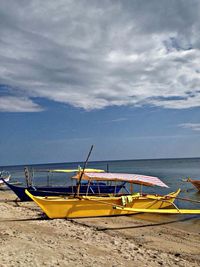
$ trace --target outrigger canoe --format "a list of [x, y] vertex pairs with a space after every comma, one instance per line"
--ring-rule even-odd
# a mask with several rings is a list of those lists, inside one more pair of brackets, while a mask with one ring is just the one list
[[[26, 188], [32, 195], [37, 196], [51, 196], [72, 195], [76, 193], [77, 187], [76, 185], [68, 186], [33, 186], [30, 178], [31, 177], [27, 177], [27, 186], [18, 186], [11, 184], [6, 180], [2, 178], [2, 182], [4, 182], [16, 195], [20, 200], [21, 201], [32, 201], [32, 200], [25, 192]], [[108, 184], [101, 182], [97, 182], [93, 181], [93, 182], [88, 185], [89, 184], [83, 183], [81, 184], [80, 189], [80, 194], [117, 194], [123, 188], [128, 192], [128, 191], [125, 187], [125, 182], [119, 183], [121, 184], [109, 185]], [[82, 171], [81, 167], [77, 169], [66, 169], [44, 170], [39, 170], [39, 172], [58, 173], [72, 173]], [[88, 169], [84, 169], [88, 172], [99, 173], [105, 172], [104, 170], [87, 168]], [[29, 168], [25, 168], [25, 174], [28, 176], [30, 175], [28, 169]]]
[[134, 195], [121, 196], [115, 197], [84, 196], [80, 196], [76, 198], [71, 197], [39, 197], [33, 196], [27, 189], [26, 191], [27, 195], [40, 207], [49, 218], [73, 218], [90, 217], [94, 217], [124, 215], [133, 214], [140, 211], [140, 209], [144, 210], [151, 209], [158, 209], [170, 207], [181, 190], [164, 196], [148, 195], [143, 195], [139, 193]]
[[[18, 186], [11, 184], [3, 179], [2, 179], [7, 186], [13, 191], [20, 200], [21, 201], [32, 201], [32, 200], [25, 192], [26, 188], [32, 195], [37, 196], [59, 196], [64, 195], [62, 196], [72, 195], [76, 193], [77, 187], [76, 185], [68, 186], [37, 186]], [[123, 187], [126, 191], [127, 190], [125, 187], [125, 183], [123, 183], [115, 185], [107, 185], [106, 183], [98, 182], [94, 182], [89, 185], [85, 184], [81, 184], [80, 190], [80, 194], [84, 194], [85, 195], [87, 191], [89, 195], [98, 194], [117, 194]]]
[[193, 184], [198, 190], [200, 193], [200, 180], [193, 180], [190, 178], [188, 178], [187, 181]]
[[[39, 197], [33, 196], [27, 189], [25, 192], [44, 212], [49, 218], [74, 218], [91, 217], [112, 216], [127, 215], [145, 211], [154, 211], [153, 212], [172, 207], [173, 203], [180, 191], [180, 189], [175, 192], [163, 196], [155, 194], [148, 194], [136, 193], [131, 195], [113, 196], [83, 196], [77, 195], [76, 197], [72, 196], [64, 197]], [[124, 181], [137, 184], [151, 186], [155, 185], [163, 187], [169, 187], [156, 177], [133, 174], [109, 173], [104, 173], [100, 174], [94, 173], [87, 173], [79, 174], [73, 178], [80, 179], [91, 181], [95, 180], [112, 181]]]

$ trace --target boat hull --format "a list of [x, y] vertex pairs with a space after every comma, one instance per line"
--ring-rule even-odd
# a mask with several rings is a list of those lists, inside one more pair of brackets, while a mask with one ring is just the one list
[[144, 196], [140, 195], [125, 197], [130, 200], [125, 204], [123, 202], [123, 197], [103, 197], [93, 196], [74, 198], [66, 197], [37, 197], [32, 195], [26, 189], [26, 192], [31, 199], [40, 207], [49, 218], [76, 218], [89, 217], [112, 216], [127, 215], [137, 213], [131, 210], [115, 209], [114, 207], [118, 206], [120, 207], [124, 206], [128, 208], [143, 209], [156, 209], [167, 208], [171, 206], [174, 201], [180, 190], [176, 190], [178, 191], [162, 197], [154, 195], [146, 195]]
[[198, 190], [200, 193], [200, 180], [193, 180], [189, 179], [188, 181], [194, 185]]

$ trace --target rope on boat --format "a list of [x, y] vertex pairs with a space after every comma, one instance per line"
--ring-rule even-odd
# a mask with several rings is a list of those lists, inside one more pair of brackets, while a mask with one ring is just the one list
[[[115, 210], [116, 208], [123, 209], [127, 207], [118, 204], [114, 204], [99, 200], [92, 199], [85, 197], [84, 198], [80, 198], [82, 199], [91, 201], [107, 205], [112, 206]], [[155, 204], [155, 202], [162, 200], [160, 199], [155, 199], [150, 207]], [[173, 204], [173, 203], [168, 200], [162, 199], [163, 202], [167, 202], [171, 204]], [[178, 210], [179, 210], [178, 207], [174, 204], [174, 207]], [[164, 195], [163, 198], [165, 197]]]
[[200, 204], [200, 201], [192, 199], [184, 198], [179, 197], [167, 196], [170, 198], [174, 198], [178, 200], [181, 200], [191, 202]]
[[115, 207], [124, 208], [124, 206], [116, 204], [114, 204], [103, 201], [93, 199], [87, 198], [83, 197], [85, 198], [82, 198], [82, 199], [91, 201], [103, 204], [111, 206], [114, 208]]
[[[126, 209], [135, 210], [133, 209], [135, 208], [128, 208], [121, 205], [115, 204], [110, 203], [98, 200], [86, 198], [85, 197], [83, 198], [90, 201], [94, 201], [95, 202], [104, 204], [112, 206], [115, 209], [125, 209], [126, 211]], [[170, 202], [169, 200], [163, 199], [162, 200], [163, 202], [167, 202], [172, 205], [173, 205], [176, 210], [181, 214], [182, 212], [177, 206], [174, 202]], [[180, 198], [172, 196], [168, 196], [167, 194], [167, 197], [171, 198], [184, 200], [187, 201], [193, 201], [199, 203], [200, 203], [200, 201], [197, 201], [185, 198]], [[156, 202], [160, 200], [161, 199], [158, 199], [153, 202]], [[137, 209], [135, 209], [136, 212], [137, 212]]]

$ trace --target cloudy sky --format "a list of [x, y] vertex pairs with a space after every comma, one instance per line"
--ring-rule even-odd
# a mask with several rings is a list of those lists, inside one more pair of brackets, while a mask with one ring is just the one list
[[29, 0], [2, 0], [0, 4], [0, 120], [1, 125], [0, 138], [0, 165], [32, 163], [76, 161], [83, 160], [91, 144], [95, 145], [93, 160], [180, 157], [200, 157], [200, 151], [200, 16], [200, 0], [194, 0], [120, 0], [96, 0]]

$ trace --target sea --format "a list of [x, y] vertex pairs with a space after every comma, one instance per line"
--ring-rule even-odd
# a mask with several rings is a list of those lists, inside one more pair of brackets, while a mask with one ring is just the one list
[[[200, 180], [200, 158], [174, 158], [172, 159], [152, 159], [130, 160], [123, 160], [93, 161], [87, 163], [87, 168], [94, 168], [103, 169], [109, 172], [132, 173], [159, 177], [163, 182], [167, 184], [169, 188], [151, 187], [143, 186], [141, 190], [145, 193], [149, 193], [166, 194], [175, 191], [180, 187], [181, 191], [179, 197], [185, 200], [177, 199], [175, 204], [180, 208], [185, 208], [200, 209], [200, 193], [191, 183], [187, 182], [187, 178], [189, 178]], [[60, 169], [76, 169], [80, 166], [83, 168], [84, 162], [66, 162], [62, 163], [53, 163], [28, 165], [8, 166], [0, 166], [0, 171], [9, 171], [11, 174], [11, 182], [25, 184], [24, 167], [28, 167], [33, 175], [33, 181], [34, 185], [72, 185], [74, 179], [71, 179], [73, 173], [68, 174], [64, 173], [54, 173], [48, 172], [49, 170]], [[198, 225], [200, 231], [200, 215], [193, 215], [194, 220]], [[138, 185], [134, 185], [134, 191], [140, 191], [141, 187]], [[189, 199], [197, 201], [195, 202], [186, 201]], [[188, 216], [183, 216], [187, 220]]]

